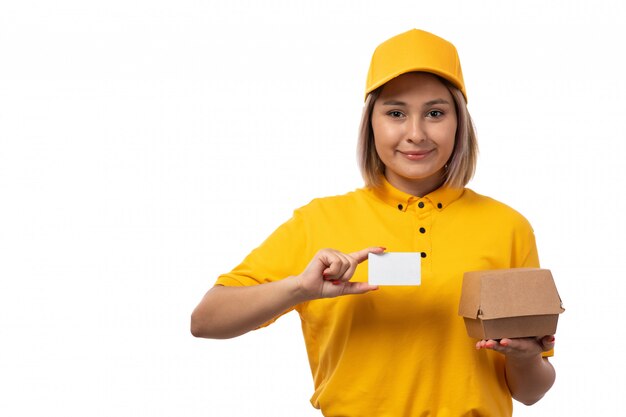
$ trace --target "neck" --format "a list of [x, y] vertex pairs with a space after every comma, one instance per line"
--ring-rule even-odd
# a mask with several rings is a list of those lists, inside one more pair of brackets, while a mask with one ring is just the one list
[[441, 187], [444, 181], [444, 175], [443, 170], [429, 177], [421, 179], [412, 179], [403, 177], [396, 175], [392, 172], [385, 173], [385, 177], [390, 184], [399, 190], [417, 197], [422, 197]]

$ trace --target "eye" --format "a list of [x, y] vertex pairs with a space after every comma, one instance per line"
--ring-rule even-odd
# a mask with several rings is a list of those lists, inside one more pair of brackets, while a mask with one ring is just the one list
[[432, 110], [427, 113], [427, 115], [428, 117], [437, 118], [441, 117], [443, 114], [444, 113], [438, 110]]
[[400, 111], [394, 110], [389, 112], [386, 114], [390, 116], [393, 118], [400, 118], [404, 116], [404, 114]]

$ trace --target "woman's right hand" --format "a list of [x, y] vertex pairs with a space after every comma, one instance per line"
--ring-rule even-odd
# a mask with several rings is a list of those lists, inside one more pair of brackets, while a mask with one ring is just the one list
[[370, 285], [365, 282], [351, 282], [350, 280], [359, 264], [368, 258], [368, 253], [382, 254], [386, 249], [381, 247], [371, 247], [353, 253], [347, 254], [331, 249], [323, 249], [317, 252], [304, 271], [295, 278], [304, 297], [308, 300], [323, 298], [328, 298], [351, 294], [361, 294], [378, 289], [378, 286]]
[[367, 258], [369, 253], [382, 253], [386, 250], [377, 246], [349, 254], [330, 249], [325, 249], [318, 252], [301, 274], [261, 285], [239, 286], [215, 286], [207, 292], [192, 314], [191, 331], [194, 336], [219, 339], [236, 337], [259, 327], [298, 304], [315, 299], [351, 294], [361, 294], [379, 288], [364, 282], [349, 282], [359, 264]]

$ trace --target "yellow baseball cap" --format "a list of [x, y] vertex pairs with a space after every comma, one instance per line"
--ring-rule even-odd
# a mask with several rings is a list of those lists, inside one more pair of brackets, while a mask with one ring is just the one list
[[460, 62], [455, 46], [449, 42], [433, 34], [422, 30], [412, 29], [389, 39], [378, 46], [375, 50], [371, 60], [366, 83], [365, 98], [372, 91], [398, 76], [408, 72], [421, 71], [435, 74], [447, 80], [460, 89], [467, 101], [467, 97]]

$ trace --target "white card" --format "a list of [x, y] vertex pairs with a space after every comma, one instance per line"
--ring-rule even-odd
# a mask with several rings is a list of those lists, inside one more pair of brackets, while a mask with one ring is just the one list
[[421, 285], [421, 252], [386, 252], [382, 254], [376, 254], [370, 253], [368, 256], [368, 283], [371, 285]]

